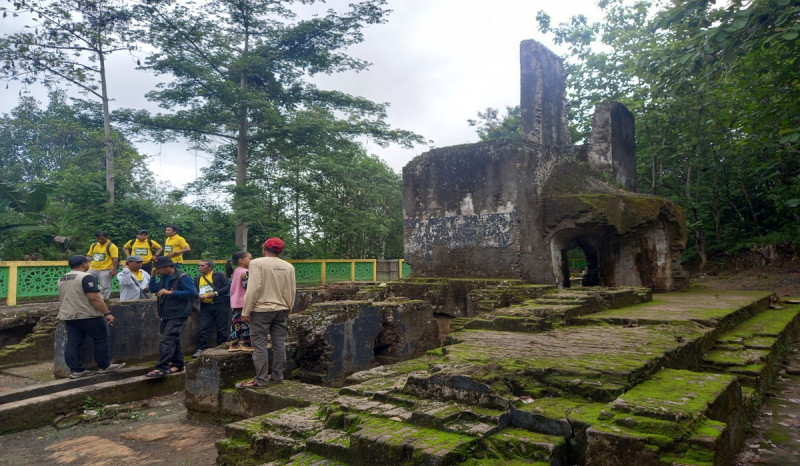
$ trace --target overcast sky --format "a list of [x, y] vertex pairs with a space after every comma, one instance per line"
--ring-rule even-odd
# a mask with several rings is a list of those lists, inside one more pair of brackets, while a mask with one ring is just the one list
[[[393, 127], [417, 132], [432, 142], [432, 148], [478, 141], [474, 129], [468, 126], [467, 120], [475, 118], [478, 111], [491, 107], [502, 108], [519, 104], [519, 42], [526, 39], [536, 39], [551, 47], [557, 53], [563, 53], [537, 32], [535, 20], [536, 12], [543, 9], [552, 17], [554, 25], [578, 13], [597, 18], [596, 0], [573, 0], [558, 2], [535, 0], [388, 0], [392, 11], [386, 24], [370, 26], [365, 32], [365, 42], [349, 49], [352, 56], [372, 62], [368, 71], [337, 75], [318, 80], [319, 87], [339, 90], [375, 101], [389, 103], [388, 121]], [[169, 180], [177, 187], [194, 180], [202, 166], [207, 164], [207, 154], [193, 152], [181, 144], [139, 144], [140, 151], [150, 156], [150, 168], [160, 180]], [[155, 109], [143, 96], [156, 82], [152, 77], [134, 70], [134, 58], [120, 52], [110, 61], [109, 94], [114, 100], [111, 109], [127, 107]], [[383, 148], [366, 142], [368, 150], [385, 160], [398, 173], [415, 156], [429, 149], [425, 145], [410, 150], [397, 147]], [[13, 86], [4, 91], [0, 111], [5, 112], [16, 104], [17, 89]], [[341, 8], [353, 0], [330, 0], [326, 7]]]

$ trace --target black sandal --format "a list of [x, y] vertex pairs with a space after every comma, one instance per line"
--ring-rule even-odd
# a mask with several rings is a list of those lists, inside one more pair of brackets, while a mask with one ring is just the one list
[[170, 374], [169, 370], [156, 369], [144, 375], [147, 377], [154, 378], [161, 378], [165, 377]]

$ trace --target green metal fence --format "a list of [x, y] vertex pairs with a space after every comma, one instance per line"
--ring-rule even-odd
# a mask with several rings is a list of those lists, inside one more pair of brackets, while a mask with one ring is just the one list
[[[32, 262], [16, 261], [14, 262], [0, 262], [0, 299], [6, 299], [8, 305], [15, 305], [18, 298], [54, 297], [58, 295], [57, 280], [70, 270], [64, 261], [40, 261]], [[376, 277], [376, 259], [313, 260], [289, 260], [295, 267], [297, 284], [302, 286], [321, 285], [336, 281], [374, 281]], [[181, 267], [184, 272], [194, 277], [198, 274], [197, 265], [199, 260], [185, 261]], [[399, 260], [402, 278], [411, 273], [411, 267], [402, 260]], [[215, 270], [224, 271], [226, 261], [215, 261]], [[115, 277], [112, 281], [112, 291], [119, 291], [119, 286]]]

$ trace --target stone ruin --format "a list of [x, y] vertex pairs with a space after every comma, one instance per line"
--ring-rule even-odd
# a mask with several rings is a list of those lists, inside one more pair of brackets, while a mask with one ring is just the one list
[[430, 150], [403, 168], [404, 188], [403, 196], [405, 259], [412, 267], [414, 277], [520, 278], [527, 282], [571, 286], [567, 250], [580, 247], [588, 263], [582, 280], [583, 286], [645, 286], [657, 291], [685, 290], [689, 282], [679, 260], [686, 243], [686, 222], [683, 210], [666, 199], [637, 193], [633, 115], [619, 102], [607, 102], [596, 106], [588, 145], [571, 146], [567, 123], [565, 72], [560, 58], [534, 40], [521, 42], [521, 109], [523, 138], [469, 144]]
[[[701, 289], [653, 296], [653, 290], [684, 288], [687, 282], [677, 260], [685, 239], [681, 210], [664, 200], [623, 190], [635, 188], [632, 117], [619, 103], [602, 104], [597, 110], [589, 146], [567, 146], [562, 87], [553, 97], [552, 82], [564, 83], [559, 60], [533, 41], [523, 43], [523, 81], [533, 105], [523, 106], [525, 140], [475, 144], [431, 151], [406, 167], [406, 252], [416, 277], [385, 283], [340, 283], [298, 291], [295, 308], [289, 318], [288, 363], [286, 383], [263, 390], [234, 390], [234, 383], [253, 376], [251, 354], [228, 352], [224, 346], [206, 351], [183, 372], [158, 381], [143, 377], [67, 380], [48, 389], [63, 392], [22, 400], [23, 393], [0, 393], [0, 434], [49, 423], [53, 413], [81, 406], [86, 397], [113, 403], [137, 393], [171, 393], [185, 376], [185, 403], [192, 417], [226, 422], [225, 437], [217, 442], [217, 465], [283, 464], [422, 465], [526, 464], [577, 465], [730, 465], [746, 431], [800, 332], [800, 306], [763, 291], [720, 291]], [[581, 247], [591, 268], [583, 281], [589, 284], [633, 283], [647, 287], [568, 287], [564, 250]], [[154, 314], [151, 300], [132, 305], [116, 303], [113, 315], [132, 324]], [[24, 341], [0, 351], [0, 366], [41, 344]], [[118, 356], [133, 356], [128, 340], [112, 334]], [[31, 326], [39, 314], [23, 321], [16, 316], [8, 325]], [[142, 374], [147, 367], [128, 367], [128, 375]], [[532, 52], [539, 61], [524, 61]]]

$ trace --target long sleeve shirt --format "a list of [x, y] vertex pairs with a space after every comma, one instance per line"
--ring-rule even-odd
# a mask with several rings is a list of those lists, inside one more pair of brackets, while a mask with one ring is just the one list
[[150, 277], [146, 271], [140, 270], [142, 277], [141, 281], [138, 280], [129, 269], [124, 269], [116, 276], [120, 286], [120, 301], [133, 300], [140, 299], [141, 290], [142, 291], [148, 288]]
[[262, 257], [251, 261], [248, 270], [248, 285], [243, 305], [242, 316], [249, 316], [250, 312], [260, 312], [285, 310], [291, 311], [294, 303], [296, 288], [294, 267], [289, 263], [277, 257]]
[[197, 292], [195, 288], [193, 280], [190, 275], [183, 273], [180, 277], [180, 284], [175, 282], [177, 274], [175, 273], [162, 278], [162, 280], [157, 280], [158, 275], [153, 275], [150, 279], [150, 291], [157, 294], [160, 289], [173, 289], [173, 293], [172, 296], [179, 299], [189, 299], [197, 296]]
[[230, 298], [231, 308], [238, 309], [242, 308], [244, 305], [245, 288], [243, 284], [243, 276], [249, 271], [243, 267], [237, 267], [234, 271], [231, 278], [230, 293]]

